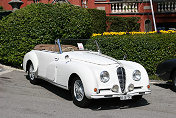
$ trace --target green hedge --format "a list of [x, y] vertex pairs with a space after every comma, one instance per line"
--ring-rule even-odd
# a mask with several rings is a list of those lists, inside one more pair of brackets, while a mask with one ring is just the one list
[[87, 9], [88, 11], [91, 15], [92, 16], [93, 30], [92, 32], [95, 33], [102, 33], [106, 31], [106, 12], [103, 10], [91, 9]]
[[40, 3], [38, 4], [32, 4], [28, 6], [16, 11], [5, 17], [0, 21], [0, 62], [9, 65], [17, 67], [19, 67], [22, 62], [23, 57], [25, 53], [31, 50], [35, 45], [43, 43], [43, 44], [48, 43], [54, 43], [55, 40], [59, 38], [67, 39], [68, 38], [72, 38], [76, 39], [83, 38], [89, 38], [92, 34], [92, 21], [91, 16], [86, 9], [80, 8], [80, 7], [67, 4], [55, 4], [57, 5], [45, 4]]
[[3, 11], [3, 7], [1, 5], [0, 7], [0, 11]]
[[146, 69], [149, 74], [149, 75], [153, 75], [156, 71], [156, 66], [161, 62], [168, 59], [176, 58], [176, 34], [148, 34], [144, 35], [132, 35], [112, 36], [101, 36], [93, 37], [94, 40], [97, 40], [100, 45], [100, 46], [102, 53], [106, 54], [113, 57], [117, 59], [123, 59], [124, 55], [127, 55], [127, 60], [134, 61], [139, 63], [143, 65]]
[[139, 31], [140, 25], [141, 24], [137, 23], [139, 19], [140, 18], [134, 17], [123, 17], [111, 16], [107, 16], [107, 24], [109, 28], [108, 29], [109, 32], [128, 32], [135, 31]]

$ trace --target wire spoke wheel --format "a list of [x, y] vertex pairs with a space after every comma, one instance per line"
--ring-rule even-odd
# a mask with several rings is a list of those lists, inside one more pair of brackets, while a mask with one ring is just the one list
[[71, 87], [71, 92], [73, 100], [73, 103], [78, 106], [81, 107], [88, 107], [90, 105], [91, 101], [92, 100], [90, 100], [86, 97], [83, 84], [80, 78], [79, 77], [75, 77], [73, 80]]
[[82, 101], [84, 97], [84, 92], [83, 85], [81, 81], [82, 80], [76, 80], [74, 84], [74, 95], [77, 101]]
[[32, 63], [29, 65], [28, 72], [28, 77], [31, 83], [34, 84], [38, 84], [38, 80], [36, 76], [36, 72], [34, 71], [34, 67]]
[[31, 64], [29, 68], [29, 74], [30, 80], [34, 80], [35, 78], [35, 74], [33, 65]]

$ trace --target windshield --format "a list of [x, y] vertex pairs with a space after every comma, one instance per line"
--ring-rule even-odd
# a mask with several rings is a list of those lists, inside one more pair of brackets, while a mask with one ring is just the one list
[[98, 44], [95, 40], [89, 39], [61, 39], [63, 40], [59, 40], [60, 44], [60, 48], [62, 49], [62, 52], [77, 51], [91, 51], [100, 52]]

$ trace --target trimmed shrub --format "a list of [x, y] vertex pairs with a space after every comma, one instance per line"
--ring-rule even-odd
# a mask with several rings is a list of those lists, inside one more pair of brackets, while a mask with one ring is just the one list
[[3, 7], [1, 5], [0, 7], [0, 11], [3, 11]]
[[128, 32], [135, 31], [139, 31], [140, 25], [141, 24], [137, 23], [139, 19], [140, 18], [134, 17], [123, 17], [111, 16], [107, 16], [107, 21], [106, 19], [107, 23], [108, 27], [109, 27], [108, 31], [111, 32]]
[[98, 40], [97, 41], [100, 45], [100, 46], [102, 53], [108, 55], [117, 59], [123, 59], [124, 55], [127, 55], [127, 60], [137, 62], [143, 65], [147, 71], [149, 75], [151, 75], [155, 74], [156, 70], [156, 66], [161, 62], [168, 59], [176, 58], [176, 48], [175, 50], [176, 44], [176, 34], [148, 34], [144, 35], [132, 35], [112, 36], [101, 36], [93, 37], [94, 40]]
[[13, 12], [11, 11], [0, 11], [0, 20], [4, 17], [5, 17], [11, 13]]
[[96, 33], [102, 33], [106, 31], [106, 12], [103, 10], [91, 9], [87, 9], [90, 14], [91, 14], [92, 18], [93, 28], [92, 27], [93, 31], [91, 32]]
[[44, 4], [40, 3], [38, 4], [32, 4], [19, 10], [17, 10], [6, 17], [3, 18], [0, 22], [0, 62], [9, 65], [17, 67], [19, 67], [22, 62], [22, 61], [24, 54], [31, 50], [35, 45], [43, 43], [43, 44], [50, 43], [54, 43], [55, 40], [59, 38], [62, 39], [72, 38], [76, 39], [83, 38], [89, 38], [92, 34], [92, 22], [91, 17], [87, 10], [79, 7], [67, 4], [57, 4], [53, 5], [49, 4]]

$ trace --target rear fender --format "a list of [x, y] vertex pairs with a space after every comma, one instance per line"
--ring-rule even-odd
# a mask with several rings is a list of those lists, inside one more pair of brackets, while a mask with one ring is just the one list
[[24, 71], [28, 72], [27, 71], [27, 64], [30, 60], [31, 61], [34, 67], [34, 72], [36, 72], [38, 68], [38, 64], [39, 66], [38, 62], [38, 58], [35, 52], [33, 51], [28, 52], [24, 57], [23, 62], [23, 67]]

